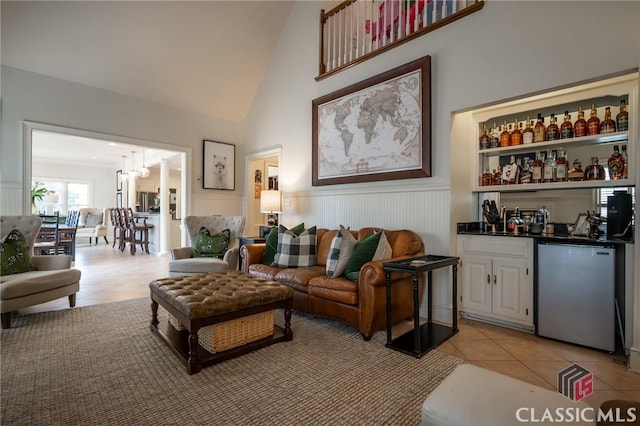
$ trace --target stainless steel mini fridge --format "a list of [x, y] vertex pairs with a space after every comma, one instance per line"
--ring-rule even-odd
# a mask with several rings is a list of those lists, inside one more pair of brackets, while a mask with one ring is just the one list
[[537, 333], [542, 336], [613, 352], [615, 347], [615, 249], [603, 246], [547, 243], [539, 242], [538, 247], [537, 290]]

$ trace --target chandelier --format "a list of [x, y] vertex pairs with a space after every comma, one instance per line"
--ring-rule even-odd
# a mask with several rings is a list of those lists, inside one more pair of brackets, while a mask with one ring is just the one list
[[122, 155], [122, 160], [123, 164], [122, 168], [122, 172], [119, 176], [121, 182], [123, 182], [123, 183], [127, 181], [129, 176], [125, 173], [124, 174], [125, 167], [125, 163], [126, 155]]
[[137, 173], [138, 177], [142, 178], [146, 178], [150, 175], [150, 171], [145, 165], [144, 149], [143, 147], [142, 156], [143, 159], [142, 164], [143, 162], [142, 167], [141, 167], [137, 169]]
[[134, 180], [138, 177], [138, 173], [135, 169], [135, 158], [134, 160], [135, 151], [131, 151], [132, 153], [132, 166], [131, 170], [128, 171], [127, 174], [129, 177], [129, 179]]

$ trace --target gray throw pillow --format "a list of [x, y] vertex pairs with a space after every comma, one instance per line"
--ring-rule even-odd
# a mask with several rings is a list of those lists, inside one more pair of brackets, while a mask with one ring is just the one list
[[101, 225], [103, 221], [103, 214], [101, 213], [96, 215], [90, 214], [88, 214], [86, 219], [85, 222], [85, 227], [96, 227], [97, 225]]

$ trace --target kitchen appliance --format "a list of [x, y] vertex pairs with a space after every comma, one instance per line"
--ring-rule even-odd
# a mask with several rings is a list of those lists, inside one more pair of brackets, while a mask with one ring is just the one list
[[148, 212], [152, 211], [156, 203], [157, 193], [153, 192], [138, 192], [137, 212]]
[[551, 243], [539, 242], [537, 248], [537, 333], [541, 336], [613, 352], [615, 347], [615, 249], [607, 246]]
[[632, 196], [626, 191], [614, 191], [612, 196], [607, 197], [607, 238], [624, 238], [631, 235], [629, 224], [631, 223], [632, 215]]

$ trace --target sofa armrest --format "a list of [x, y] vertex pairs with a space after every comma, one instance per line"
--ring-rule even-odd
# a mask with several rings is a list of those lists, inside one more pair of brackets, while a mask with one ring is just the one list
[[[371, 261], [366, 263], [361, 267], [358, 280], [358, 283], [362, 283], [371, 286], [386, 286], [386, 275], [383, 267], [383, 263], [398, 261], [417, 256], [417, 253], [409, 256], [405, 256], [377, 261]], [[400, 273], [391, 273], [391, 280], [392, 282], [406, 277], [406, 274]]]
[[172, 260], [184, 259], [193, 257], [193, 248], [191, 247], [180, 247], [182, 248], [171, 249]]
[[262, 263], [262, 257], [265, 250], [266, 244], [264, 243], [254, 243], [252, 244], [247, 244], [243, 245], [240, 249], [240, 256], [242, 259], [242, 268], [243, 272], [248, 272], [248, 269], [251, 264], [257, 264]]
[[46, 255], [44, 256], [35, 256], [31, 257], [31, 262], [33, 266], [42, 271], [54, 270], [71, 269], [72, 256], [68, 255]]

